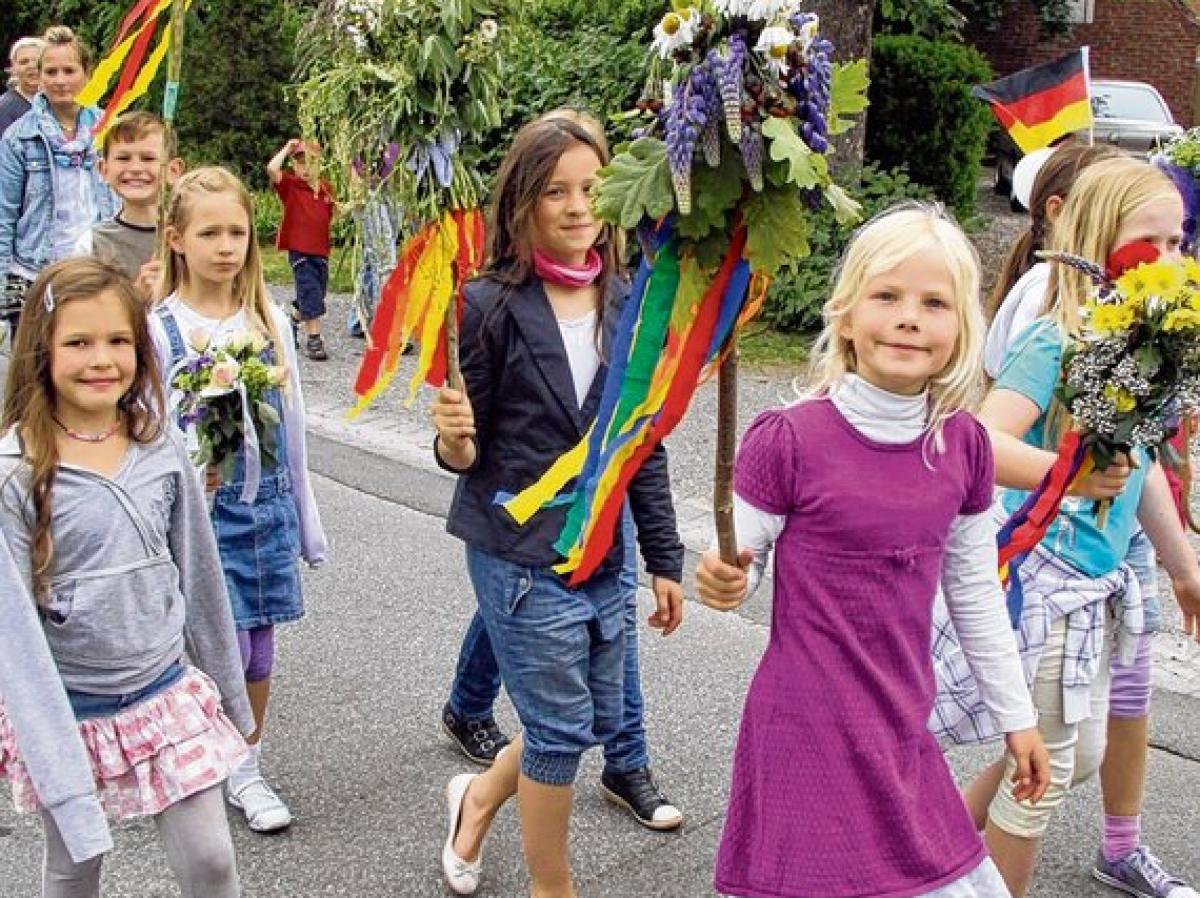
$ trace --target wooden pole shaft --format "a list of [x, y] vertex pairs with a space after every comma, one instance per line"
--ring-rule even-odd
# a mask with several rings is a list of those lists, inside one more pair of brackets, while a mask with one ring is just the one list
[[731, 338], [731, 345], [718, 371], [718, 412], [714, 491], [714, 513], [719, 551], [722, 561], [731, 565], [737, 565], [738, 548], [733, 513], [733, 470], [736, 451], [737, 411], [737, 380], [738, 358], [735, 333]]

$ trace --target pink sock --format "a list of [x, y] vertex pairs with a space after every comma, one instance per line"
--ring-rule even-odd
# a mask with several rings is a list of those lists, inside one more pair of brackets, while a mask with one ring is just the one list
[[1112, 862], [1124, 857], [1137, 849], [1140, 845], [1140, 816], [1113, 816], [1105, 814], [1103, 821], [1103, 831], [1102, 854], [1107, 861]]

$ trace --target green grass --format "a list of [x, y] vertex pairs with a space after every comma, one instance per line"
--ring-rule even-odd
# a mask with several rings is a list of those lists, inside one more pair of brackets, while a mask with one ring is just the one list
[[760, 367], [782, 367], [795, 369], [798, 375], [808, 360], [808, 353], [815, 335], [800, 334], [775, 330], [760, 324], [750, 323], [739, 340], [738, 345], [740, 361], [745, 365]]
[[[289, 286], [293, 284], [292, 272], [285, 252], [278, 251], [272, 244], [260, 244], [260, 254], [267, 283], [276, 285]], [[330, 267], [329, 291], [335, 293], [352, 293], [354, 288], [352, 277], [353, 269], [347, 250], [335, 247], [329, 261]]]

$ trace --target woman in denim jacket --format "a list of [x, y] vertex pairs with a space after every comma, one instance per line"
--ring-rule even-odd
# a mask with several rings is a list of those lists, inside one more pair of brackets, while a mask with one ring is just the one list
[[39, 61], [40, 89], [29, 112], [16, 121], [0, 140], [0, 288], [3, 292], [0, 315], [14, 325], [25, 292], [40, 270], [50, 263], [71, 255], [79, 235], [96, 223], [115, 215], [116, 201], [100, 174], [97, 153], [91, 137], [102, 112], [95, 107], [81, 107], [74, 99], [86, 83], [91, 67], [91, 53], [69, 28], [58, 26], [48, 29], [43, 38], [46, 44]]

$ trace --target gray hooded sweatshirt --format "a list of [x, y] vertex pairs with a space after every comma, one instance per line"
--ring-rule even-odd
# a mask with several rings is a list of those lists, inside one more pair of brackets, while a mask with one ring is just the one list
[[5, 541], [0, 538], [0, 692], [24, 762], [41, 803], [52, 816], [72, 858], [77, 864], [112, 849], [112, 840], [105, 816], [96, 795], [90, 764], [60, 678], [42, 631], [35, 608]]
[[[70, 690], [107, 695], [125, 695], [146, 688], [186, 651], [192, 662], [215, 681], [228, 716], [245, 735], [254, 729], [228, 596], [204, 497], [180, 438], [168, 427], [164, 436], [149, 444], [132, 443], [119, 470], [112, 478], [64, 463], [58, 467], [52, 493], [53, 574], [41, 628], [63, 683]], [[32, 594], [30, 545], [35, 512], [28, 491], [31, 472], [14, 429], [0, 440], [0, 525], [27, 593]], [[55, 763], [60, 742], [54, 739], [21, 746], [27, 766]], [[5, 702], [11, 705], [42, 686], [20, 680], [3, 684]]]

